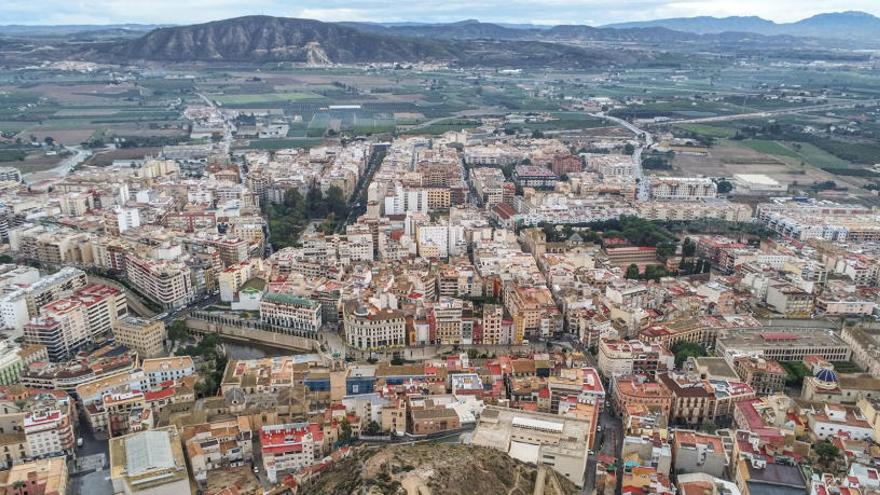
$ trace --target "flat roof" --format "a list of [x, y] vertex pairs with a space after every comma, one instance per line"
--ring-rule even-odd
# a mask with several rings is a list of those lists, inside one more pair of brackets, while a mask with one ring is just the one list
[[526, 417], [516, 416], [512, 420], [512, 426], [517, 427], [560, 433], [563, 431], [563, 424], [561, 423]]

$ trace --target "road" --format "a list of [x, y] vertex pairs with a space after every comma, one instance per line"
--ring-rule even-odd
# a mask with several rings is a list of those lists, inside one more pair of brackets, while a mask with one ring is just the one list
[[374, 174], [382, 164], [388, 147], [381, 147], [377, 144], [372, 151], [366, 168], [356, 184], [355, 190], [349, 202], [349, 211], [348, 216], [344, 221], [337, 224], [337, 233], [342, 233], [347, 225], [352, 224], [362, 214], [366, 211], [366, 201], [367, 195], [365, 191], [368, 188]]
[[46, 177], [52, 176], [63, 177], [69, 173], [78, 165], [84, 162], [94, 154], [90, 150], [86, 150], [79, 146], [66, 146], [65, 149], [73, 154], [63, 159], [52, 169], [24, 174], [22, 179], [26, 182], [36, 181]]
[[648, 201], [650, 197], [649, 183], [644, 177], [642, 166], [642, 158], [643, 152], [654, 144], [654, 137], [648, 132], [623, 119], [602, 113], [589, 114], [589, 115], [598, 118], [604, 119], [623, 127], [633, 133], [640, 142], [640, 144], [635, 150], [632, 157], [634, 167], [633, 174], [639, 184], [637, 196], [638, 201]]
[[[672, 124], [703, 123], [721, 122], [737, 120], [758, 119], [807, 112], [825, 111], [852, 108], [860, 105], [867, 106], [880, 104], [880, 99], [853, 101], [809, 106], [721, 116], [665, 121], [664, 125]], [[654, 138], [650, 133], [623, 119], [602, 113], [594, 113], [589, 115], [598, 118], [604, 119], [625, 128], [634, 134], [640, 141], [640, 145], [633, 154], [634, 170], [633, 174], [639, 182], [637, 197], [638, 201], [648, 201], [650, 196], [649, 183], [645, 180], [641, 163], [641, 159], [643, 152], [654, 144]]]
[[[596, 453], [615, 457], [619, 457], [622, 449], [623, 437], [623, 429], [621, 420], [617, 417], [611, 405], [607, 405], [604, 409], [599, 418], [599, 425], [601, 432], [597, 432], [597, 436], [601, 436], [602, 442], [594, 444], [593, 449]], [[587, 464], [587, 469], [584, 486], [581, 492], [584, 495], [588, 495], [592, 494], [595, 488], [595, 478], [597, 462], [595, 455], [590, 455]], [[618, 475], [618, 481], [622, 476], [622, 466], [619, 466]]]
[[88, 274], [88, 279], [89, 283], [96, 283], [111, 286], [123, 291], [125, 293], [127, 303], [134, 313], [141, 317], [148, 318], [153, 318], [156, 314], [143, 300], [140, 296], [118, 281], [114, 280], [94, 274]]
[[663, 124], [707, 123], [749, 119], [758, 119], [776, 116], [809, 112], [833, 110], [852, 108], [860, 105], [865, 106], [870, 106], [880, 104], [880, 99], [844, 102], [784, 109], [770, 110], [758, 112], [700, 118], [676, 120], [663, 122]]
[[229, 119], [216, 104], [213, 100], [201, 93], [196, 93], [205, 103], [221, 116], [224, 124], [224, 137], [219, 143], [222, 148], [223, 153], [228, 155], [231, 150], [233, 127]]
[[493, 112], [481, 110], [477, 109], [478, 110], [466, 110], [455, 114], [451, 116], [447, 116], [434, 118], [413, 126], [403, 129], [407, 132], [419, 129], [423, 129], [444, 121], [451, 120], [459, 120], [482, 116], [493, 113]]

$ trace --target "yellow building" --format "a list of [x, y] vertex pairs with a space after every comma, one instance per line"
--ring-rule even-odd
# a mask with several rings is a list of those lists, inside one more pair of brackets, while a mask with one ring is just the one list
[[166, 334], [165, 324], [160, 320], [151, 320], [130, 316], [126, 316], [116, 321], [113, 330], [116, 342], [136, 351], [141, 358], [151, 358], [161, 356], [164, 352], [164, 341]]

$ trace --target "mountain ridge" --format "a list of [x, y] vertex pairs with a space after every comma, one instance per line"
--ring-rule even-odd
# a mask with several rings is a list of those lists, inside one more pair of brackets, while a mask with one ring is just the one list
[[747, 32], [764, 35], [784, 35], [802, 37], [841, 39], [877, 39], [880, 35], [880, 18], [862, 11], [845, 11], [819, 14], [790, 23], [778, 23], [755, 16], [740, 16], [720, 17], [706, 16], [673, 18], [606, 24], [603, 28], [623, 29], [659, 27], [698, 34], [719, 34], [725, 32]]
[[[446, 38], [400, 34], [400, 30], [374, 25], [360, 25], [356, 28], [350, 24], [321, 22], [316, 20], [262, 16], [246, 16], [187, 26], [166, 27], [154, 30], [138, 38], [93, 46], [81, 54], [85, 59], [146, 60], [176, 62], [202, 61], [213, 62], [265, 62], [344, 63], [399, 62], [453, 62], [462, 65], [547, 66], [593, 67], [633, 61], [624, 50], [612, 51], [518, 38], [501, 39], [492, 25], [476, 27], [491, 30], [497, 34], [482, 36], [483, 40]], [[474, 24], [464, 23], [463, 28], [472, 28]]]
[[[781, 49], [798, 49], [818, 42], [785, 35], [765, 35], [747, 32], [725, 32], [714, 34], [702, 34], [654, 26], [623, 28], [607, 28], [582, 25], [562, 25], [539, 29], [513, 28], [471, 20], [448, 24], [400, 25], [392, 26], [370, 23], [329, 23], [315, 20], [255, 15], [184, 26], [161, 27], [137, 36], [126, 35], [114, 40], [96, 36], [80, 47], [70, 44], [80, 58], [97, 61], [236, 62], [262, 63], [285, 62], [318, 64], [339, 63], [446, 63], [459, 66], [585, 68], [635, 65], [679, 64], [685, 59], [673, 53], [676, 46], [686, 50], [722, 53], [749, 51], [770, 44]], [[803, 29], [819, 30], [830, 21], [819, 18]], [[870, 25], [870, 17], [861, 21]]]

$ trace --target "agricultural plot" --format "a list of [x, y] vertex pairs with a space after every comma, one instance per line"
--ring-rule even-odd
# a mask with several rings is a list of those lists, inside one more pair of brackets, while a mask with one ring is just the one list
[[213, 96], [211, 97], [219, 104], [232, 107], [242, 106], [273, 105], [281, 104], [291, 102], [296, 102], [322, 99], [323, 97], [315, 93], [307, 92], [288, 92], [284, 93], [252, 94], [232, 94]]
[[707, 137], [714, 138], [733, 138], [736, 134], [736, 130], [732, 128], [700, 124], [682, 124], [675, 126], [688, 132]]
[[722, 141], [711, 148], [707, 156], [677, 154], [674, 159], [671, 175], [721, 177], [731, 177], [736, 174], [763, 174], [786, 184], [796, 183], [807, 184], [834, 179], [832, 175], [817, 168], [801, 164], [801, 159], [787, 155], [782, 156], [769, 154], [755, 149], [763, 148], [781, 153], [780, 149], [788, 149], [778, 144], [779, 148], [765, 144], [749, 146], [737, 141]]
[[768, 155], [779, 156], [793, 158], [801, 158], [801, 156], [795, 151], [776, 141], [752, 139], [748, 139], [740, 141], [740, 144], [760, 153]]
[[278, 139], [267, 139], [251, 140], [248, 144], [244, 145], [236, 146], [237, 149], [255, 149], [273, 151], [282, 149], [309, 148], [320, 145], [324, 140], [320, 138], [282, 138]]

